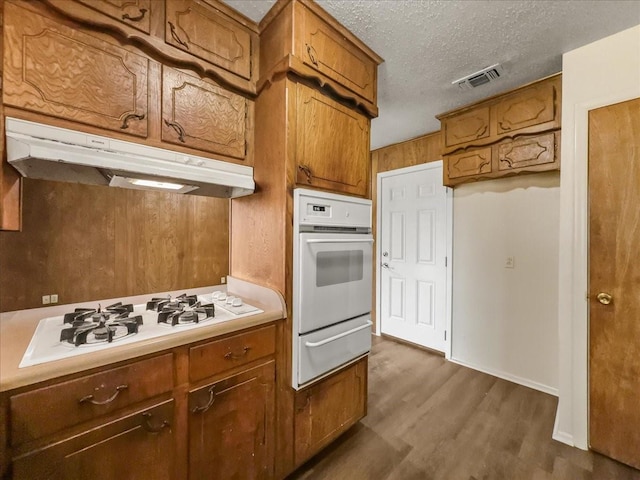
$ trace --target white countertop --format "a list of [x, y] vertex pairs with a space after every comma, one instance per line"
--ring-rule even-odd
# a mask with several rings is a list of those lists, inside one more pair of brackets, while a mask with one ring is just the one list
[[[243, 281], [229, 276], [226, 288], [230, 294], [238, 295], [263, 311], [262, 313], [182, 331], [163, 336], [117, 346], [94, 352], [22, 368], [18, 367], [39, 322], [44, 317], [63, 314], [72, 310], [77, 306], [85, 306], [93, 302], [0, 313], [0, 392], [7, 391], [62, 376], [150, 354], [198, 341], [230, 333], [284, 318], [286, 314], [286, 307], [282, 296], [273, 290]], [[225, 285], [161, 293], [164, 295], [178, 295], [182, 293], [197, 294], [210, 293], [215, 290], [225, 290]], [[149, 294], [121, 299], [109, 299], [99, 301], [105, 305], [121, 300], [135, 304], [147, 301]]]

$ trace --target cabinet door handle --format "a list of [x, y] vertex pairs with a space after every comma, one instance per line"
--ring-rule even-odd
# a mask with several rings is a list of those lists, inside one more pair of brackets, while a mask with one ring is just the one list
[[307, 44], [306, 43], [306, 47], [308, 55], [310, 60], [316, 67], [318, 66], [317, 55], [315, 50], [311, 45]]
[[142, 413], [143, 419], [142, 427], [149, 433], [154, 434], [160, 433], [164, 429], [170, 427], [169, 421], [165, 420], [158, 426], [153, 426], [150, 421], [154, 415], [149, 412]]
[[178, 135], [178, 140], [183, 143], [185, 143], [185, 131], [184, 129], [179, 123], [165, 119], [164, 120], [164, 124], [173, 129]]
[[225, 354], [224, 357], [227, 360], [238, 360], [247, 355], [247, 354], [251, 348], [251, 347], [247, 346], [243, 346], [242, 353], [238, 354], [236, 354], [230, 351]]
[[[512, 127], [508, 126], [501, 121], [500, 120], [499, 125], [502, 130], [508, 131], [512, 129], [510, 128]], [[483, 131], [482, 133], [484, 133]]]
[[112, 396], [103, 401], [95, 400], [93, 395], [91, 394], [83, 397], [78, 400], [78, 404], [89, 403], [96, 405], [104, 405], [108, 404], [112, 402], [117, 398], [121, 391], [128, 389], [128, 385], [124, 384], [116, 387], [116, 390]]
[[204, 406], [197, 406], [192, 409], [192, 413], [203, 413], [207, 411], [213, 404], [215, 401], [215, 385], [213, 385], [209, 390], [209, 398], [207, 404]]
[[306, 175], [307, 179], [307, 183], [311, 184], [313, 176], [311, 171], [310, 168], [304, 165], [299, 165], [298, 168], [301, 171]]
[[139, 120], [143, 120], [145, 118], [145, 114], [129, 114], [124, 117], [123, 122], [120, 128], [122, 129], [126, 129], [129, 127], [128, 122], [133, 119]]
[[141, 21], [144, 17], [147, 11], [147, 9], [142, 8], [144, 9], [139, 9], [139, 15], [133, 17], [126, 13], [122, 15], [122, 19], [124, 20], [128, 20], [133, 22], [137, 22]]
[[173, 23], [172, 22], [168, 22], [169, 28], [170, 26], [170, 31], [173, 38], [176, 42], [183, 46], [188, 50], [189, 50], [189, 48], [188, 44], [181, 39], [177, 34], [176, 29]]

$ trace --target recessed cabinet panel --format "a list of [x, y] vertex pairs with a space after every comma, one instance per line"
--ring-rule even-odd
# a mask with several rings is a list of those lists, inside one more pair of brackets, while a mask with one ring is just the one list
[[295, 4], [296, 12], [300, 14], [299, 20], [303, 30], [298, 46], [297, 56], [303, 59], [304, 63], [328, 76], [369, 101], [375, 102], [376, 71], [378, 66], [359, 49], [352, 44], [324, 21], [300, 4]]
[[448, 175], [451, 179], [468, 176], [472, 176], [492, 172], [491, 157], [491, 148], [483, 148], [447, 157], [447, 163]]
[[543, 84], [530, 87], [509, 96], [499, 102], [496, 106], [496, 115], [497, 131], [498, 135], [507, 134], [523, 128], [546, 123], [553, 122], [556, 117], [556, 85], [553, 83], [543, 83]]
[[296, 161], [297, 165], [297, 183], [302, 186], [311, 185], [340, 192], [365, 196], [368, 190], [369, 166], [369, 122], [367, 118], [312, 89], [297, 83]]
[[274, 439], [274, 390], [275, 372], [274, 361], [191, 392], [189, 398], [189, 480], [211, 479], [273, 479], [274, 463], [273, 443]]
[[173, 399], [153, 407], [141, 410], [83, 433], [50, 445], [32, 453], [13, 460], [13, 480], [67, 480], [74, 479], [113, 480], [114, 478], [168, 480], [172, 479], [172, 470], [174, 458], [173, 412], [174, 408]]
[[147, 137], [147, 102], [148, 60], [116, 45], [66, 26], [10, 3], [5, 3], [5, 46], [3, 90], [3, 103], [34, 111], [107, 129]]
[[475, 109], [471, 111], [443, 120], [442, 125], [444, 136], [445, 146], [448, 147], [471, 142], [489, 137], [490, 133], [490, 110], [488, 106], [487, 107]]
[[499, 145], [497, 149], [498, 151], [498, 164], [499, 170], [511, 170], [528, 167], [554, 163], [556, 151], [557, 151], [554, 132], [530, 138], [520, 138], [514, 141]]
[[251, 63], [252, 37], [248, 30], [237, 23], [233, 22], [218, 10], [198, 0], [166, 0], [165, 41], [170, 44], [202, 59], [225, 69], [246, 79], [251, 79]]
[[150, 26], [151, 8], [152, 0], [75, 0], [78, 2], [86, 5], [110, 17], [144, 32], [148, 34], [150, 31]]
[[163, 67], [162, 94], [162, 141], [191, 147], [212, 153], [222, 154], [239, 159], [244, 159], [246, 154], [246, 141], [249, 101], [243, 97], [222, 88], [213, 83], [168, 67]]

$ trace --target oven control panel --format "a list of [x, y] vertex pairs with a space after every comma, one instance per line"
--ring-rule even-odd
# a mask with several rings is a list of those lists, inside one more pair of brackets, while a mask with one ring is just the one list
[[295, 218], [299, 226], [325, 226], [371, 228], [371, 200], [306, 189], [294, 189], [294, 206]]

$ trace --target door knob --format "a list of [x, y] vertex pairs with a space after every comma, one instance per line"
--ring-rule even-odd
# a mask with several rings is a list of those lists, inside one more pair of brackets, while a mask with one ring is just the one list
[[382, 253], [383, 257], [388, 257], [388, 255], [389, 255], [387, 251], [386, 251]]
[[612, 301], [613, 299], [611, 295], [607, 293], [602, 292], [597, 295], [597, 299], [601, 304], [605, 305], [609, 305]]
[[387, 269], [389, 268], [389, 264], [386, 262], [385, 262], [380, 265], [384, 268], [388, 268]]

